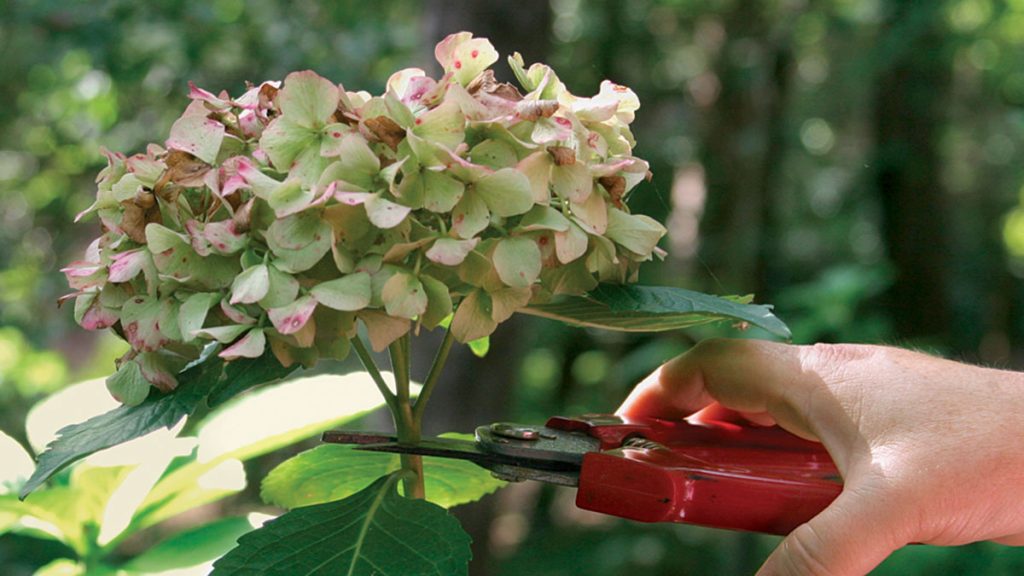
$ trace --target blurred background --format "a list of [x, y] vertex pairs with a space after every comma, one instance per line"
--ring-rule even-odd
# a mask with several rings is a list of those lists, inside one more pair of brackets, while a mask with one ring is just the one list
[[[642, 281], [726, 294], [754, 293], [792, 327], [795, 342], [875, 342], [917, 347], [958, 359], [1015, 369], [1024, 362], [1024, 0], [522, 0], [456, 1], [258, 0], [65, 2], [0, 0], [0, 368], [0, 430], [22, 440], [25, 411], [43, 396], [76, 381], [109, 373], [123, 348], [114, 337], [81, 331], [55, 300], [68, 289], [58, 268], [80, 256], [97, 223], [71, 224], [74, 215], [94, 200], [93, 177], [103, 164], [100, 146], [129, 154], [162, 139], [187, 102], [188, 80], [210, 91], [238, 93], [247, 81], [283, 78], [288, 71], [311, 68], [349, 88], [381, 92], [391, 71], [415, 65], [437, 75], [432, 48], [444, 35], [464, 29], [491, 39], [503, 56], [519, 50], [528, 62], [548, 62], [575, 94], [592, 95], [605, 77], [634, 88], [643, 103], [635, 124], [637, 155], [650, 161], [655, 179], [633, 191], [631, 208], [667, 222], [669, 258], [645, 268]], [[778, 539], [690, 527], [639, 525], [578, 512], [569, 492], [521, 484], [454, 511], [474, 537], [473, 575], [752, 574]], [[641, 337], [576, 330], [533, 318], [518, 318], [499, 329], [487, 358], [457, 354], [432, 405], [428, 432], [463, 430], [497, 419], [539, 421], [553, 414], [613, 410], [635, 382], [660, 363], [710, 335], [764, 336], [723, 327]], [[1024, 552], [987, 544], [951, 549], [917, 547], [897, 553], [877, 574], [1018, 574], [1024, 572]], [[63, 553], [59, 546], [37, 546], [10, 534], [0, 538], [0, 573], [28, 573]], [[239, 509], [261, 508], [256, 487], [217, 506]], [[250, 462], [258, 477], [284, 456]], [[512, 75], [499, 60], [498, 77]]]

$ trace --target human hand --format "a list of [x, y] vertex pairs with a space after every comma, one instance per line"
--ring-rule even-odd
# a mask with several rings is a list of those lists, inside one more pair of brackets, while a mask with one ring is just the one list
[[1011, 545], [1024, 545], [1024, 378], [1022, 374], [972, 366], [896, 348], [859, 345], [796, 346], [753, 340], [708, 340], [662, 366], [636, 387], [617, 412], [622, 415], [711, 420], [743, 418], [762, 425], [778, 424], [796, 435], [822, 442], [844, 478], [844, 491], [827, 509], [789, 534], [764, 563], [757, 576], [866, 575], [897, 548], [912, 542], [953, 546], [987, 539]]

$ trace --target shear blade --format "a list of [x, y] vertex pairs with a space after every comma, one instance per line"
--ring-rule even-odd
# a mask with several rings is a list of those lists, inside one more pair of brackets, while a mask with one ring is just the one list
[[578, 464], [551, 460], [544, 457], [535, 458], [524, 455], [511, 456], [484, 451], [477, 442], [450, 438], [428, 437], [414, 444], [399, 442], [396, 437], [388, 434], [342, 431], [328, 431], [323, 434], [322, 441], [327, 443], [352, 444], [359, 450], [418, 455], [466, 460], [488, 469], [511, 467], [519, 469], [552, 472], [576, 473], [580, 469]]

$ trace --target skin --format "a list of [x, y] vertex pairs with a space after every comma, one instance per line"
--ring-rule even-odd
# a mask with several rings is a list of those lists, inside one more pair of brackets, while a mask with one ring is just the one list
[[764, 563], [757, 576], [864, 575], [897, 549], [913, 542], [952, 546], [986, 540], [1024, 546], [1024, 374], [966, 365], [912, 351], [880, 346], [848, 345], [797, 346], [753, 340], [708, 340], [662, 366], [635, 388], [617, 412], [622, 415], [679, 418], [748, 420], [761, 425], [778, 424], [797, 435], [822, 442], [844, 477], [844, 491], [826, 510], [788, 535]]

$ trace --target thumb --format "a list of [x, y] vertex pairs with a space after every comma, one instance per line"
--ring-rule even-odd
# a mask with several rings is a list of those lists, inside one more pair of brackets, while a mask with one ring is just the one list
[[847, 488], [830, 506], [809, 521], [799, 526], [789, 534], [771, 554], [757, 573], [758, 576], [860, 576], [868, 573], [894, 551], [906, 543], [899, 540], [892, 531], [885, 530], [886, 523], [882, 519], [888, 515], [879, 501], [869, 501]]

